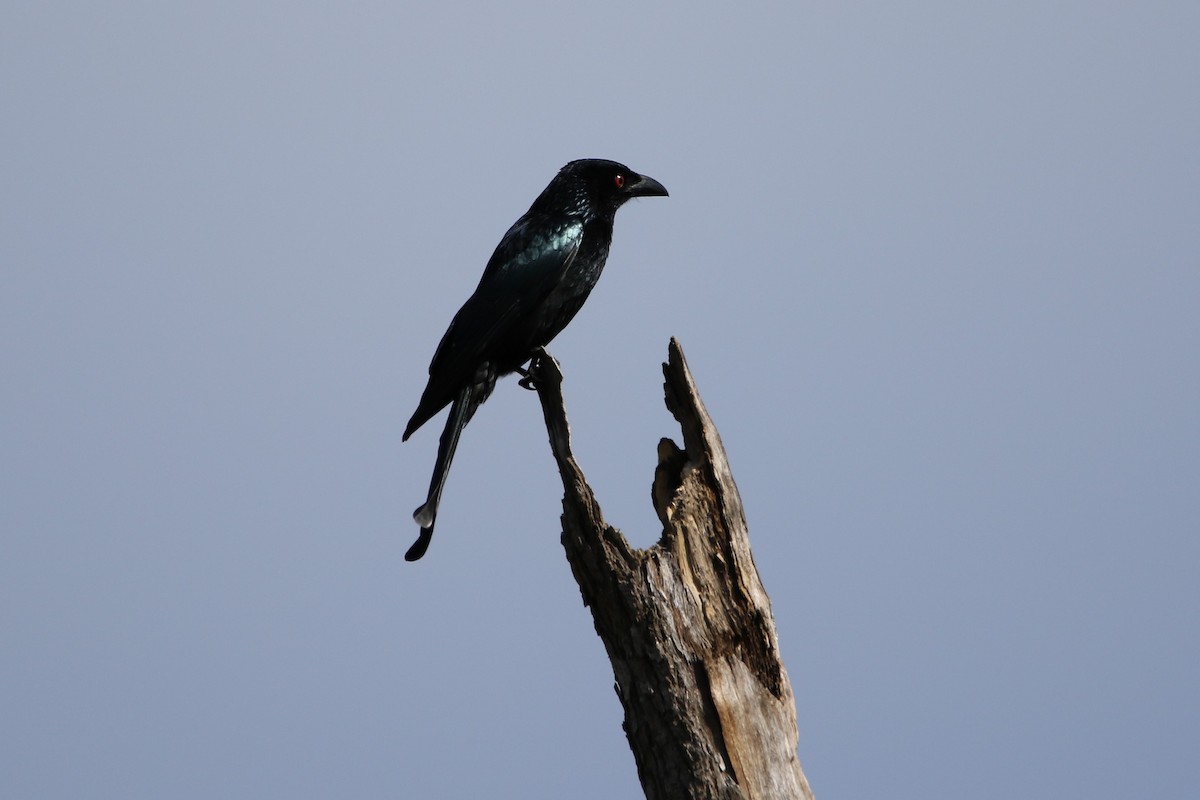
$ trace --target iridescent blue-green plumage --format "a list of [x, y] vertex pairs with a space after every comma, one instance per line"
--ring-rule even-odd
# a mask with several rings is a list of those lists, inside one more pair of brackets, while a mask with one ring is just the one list
[[480, 404], [488, 398], [498, 378], [515, 371], [570, 323], [597, 282], [607, 258], [616, 210], [631, 197], [667, 195], [663, 185], [612, 160], [586, 159], [572, 162], [563, 167], [525, 214], [505, 234], [488, 263], [477, 288], [455, 316], [434, 354], [429, 370], [429, 382], [404, 433], [404, 440], [448, 404], [452, 407], [441, 442], [427, 501], [413, 514], [423, 531], [405, 558], [414, 561], [424, 554], [432, 533], [441, 492], [460, 433]]

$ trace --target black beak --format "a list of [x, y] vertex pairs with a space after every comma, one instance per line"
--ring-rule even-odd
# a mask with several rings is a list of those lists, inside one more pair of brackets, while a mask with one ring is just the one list
[[668, 192], [664, 186], [656, 180], [647, 176], [639, 175], [637, 181], [627, 188], [627, 194], [631, 197], [658, 196], [668, 196]]

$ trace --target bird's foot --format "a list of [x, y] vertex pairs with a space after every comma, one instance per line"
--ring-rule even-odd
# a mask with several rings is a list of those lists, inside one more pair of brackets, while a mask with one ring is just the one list
[[516, 371], [523, 376], [519, 383], [522, 388], [533, 391], [537, 390], [539, 384], [552, 384], [561, 381], [562, 375], [558, 362], [544, 348], [539, 347], [530, 359], [529, 365], [526, 369], [518, 368]]

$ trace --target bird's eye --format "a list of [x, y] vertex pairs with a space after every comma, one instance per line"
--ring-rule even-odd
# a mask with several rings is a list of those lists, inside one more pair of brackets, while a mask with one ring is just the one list
[[623, 188], [625, 182], [625, 178], [622, 174], [617, 174], [614, 178], [614, 182], [615, 186], [619, 189]]

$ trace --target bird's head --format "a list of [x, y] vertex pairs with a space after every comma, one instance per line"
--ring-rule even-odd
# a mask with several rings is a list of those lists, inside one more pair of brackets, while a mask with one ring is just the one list
[[667, 196], [668, 192], [663, 185], [654, 179], [638, 173], [618, 162], [601, 159], [581, 159], [569, 163], [562, 168], [542, 196], [554, 195], [559, 202], [565, 201], [566, 206], [583, 213], [611, 214], [630, 198], [650, 196]]

